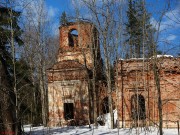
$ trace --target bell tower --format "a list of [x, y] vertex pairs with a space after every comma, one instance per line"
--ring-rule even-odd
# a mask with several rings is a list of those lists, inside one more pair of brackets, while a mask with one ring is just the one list
[[68, 125], [75, 122], [80, 125], [84, 124], [88, 124], [90, 106], [89, 97], [90, 92], [92, 89], [89, 84], [92, 82], [88, 80], [92, 78], [92, 72], [96, 67], [96, 78], [101, 77], [102, 63], [100, 55], [100, 49], [98, 39], [98, 31], [92, 23], [82, 21], [84, 22], [71, 22], [66, 24], [59, 27], [60, 37], [60, 46], [59, 51], [57, 57], [57, 61], [52, 67], [47, 70], [48, 76], [48, 98], [49, 108], [48, 106], [49, 112], [49, 125], [53, 126], [62, 125]]
[[60, 34], [60, 47], [59, 51], [58, 58], [57, 57], [58, 62], [66, 60], [76, 60], [83, 65], [87, 64], [86, 65], [87, 67], [91, 69], [93, 67], [92, 63], [93, 61], [92, 52], [96, 46], [100, 55], [98, 39], [98, 34], [97, 30], [93, 24], [88, 22], [70, 22], [69, 24], [63, 25], [59, 28]]

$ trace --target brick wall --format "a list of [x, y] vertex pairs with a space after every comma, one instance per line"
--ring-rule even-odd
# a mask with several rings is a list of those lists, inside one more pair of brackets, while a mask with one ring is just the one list
[[[156, 87], [154, 79], [153, 68], [153, 59], [146, 60], [138, 59], [130, 59], [128, 60], [124, 60], [120, 61], [115, 65], [118, 66], [118, 77], [116, 77], [117, 84], [119, 89], [119, 94], [124, 96], [120, 96], [120, 102], [118, 105], [118, 113], [120, 120], [120, 125], [124, 124], [126, 127], [133, 126], [134, 121], [132, 117], [132, 99], [131, 99], [134, 94], [141, 95], [145, 98], [145, 113], [146, 117], [144, 120], [140, 120], [140, 124], [152, 125], [157, 124], [158, 120], [157, 93]], [[163, 117], [164, 127], [177, 127], [177, 122], [180, 118], [180, 81], [180, 58], [168, 58], [162, 57], [164, 58], [158, 58], [157, 62], [159, 75], [160, 79], [160, 85], [161, 93], [163, 108]]]

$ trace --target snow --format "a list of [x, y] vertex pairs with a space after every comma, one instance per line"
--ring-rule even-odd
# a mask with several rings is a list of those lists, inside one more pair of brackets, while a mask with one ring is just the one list
[[172, 58], [174, 56], [170, 55], [157, 55], [157, 58], [164, 57], [171, 57]]
[[[157, 55], [156, 57], [159, 58], [163, 58], [161, 57], [166, 58], [164, 57], [169, 58], [173, 58], [173, 56], [171, 55]], [[156, 56], [154, 56], [150, 57], [153, 58]]]
[[[66, 127], [50, 127], [52, 128], [40, 126], [38, 127], [31, 127], [26, 125], [24, 128], [25, 132], [27, 133], [31, 133], [31, 135], [48, 135], [46, 134], [55, 135], [92, 135], [90, 134], [97, 135], [118, 135], [118, 129], [109, 129], [108, 127], [104, 126], [98, 126], [98, 128], [93, 127], [93, 124], [90, 129], [89, 126], [82, 126], [76, 127], [70, 126]], [[142, 128], [135, 129], [123, 128], [119, 129], [119, 135], [134, 135], [138, 133], [139, 130], [139, 135], [158, 135], [158, 129], [154, 127], [149, 127], [148, 129]], [[176, 135], [178, 134], [178, 130], [176, 129], [163, 129], [164, 135]]]
[[[100, 115], [97, 119], [97, 120], [102, 121], [105, 123], [105, 127], [110, 128], [110, 121], [111, 123], [110, 117], [110, 113], [106, 113], [108, 114]], [[116, 126], [117, 116], [117, 110], [115, 110], [117, 109], [113, 110], [114, 119], [114, 123]]]
[[[173, 55], [156, 55], [157, 58], [173, 58]], [[144, 60], [142, 59], [146, 60], [147, 58], [131, 58], [129, 59], [125, 59], [128, 60]], [[150, 57], [152, 58], [148, 58], [150, 59], [154, 58], [155, 56]], [[118, 60], [125, 60], [123, 59], [119, 58], [121, 59]]]
[[[77, 126], [79, 127], [73, 126], [55, 127], [45, 127], [41, 126], [37, 127], [32, 127], [32, 125], [24, 125], [24, 131], [32, 135], [48, 135], [46, 134], [53, 135], [137, 135], [135, 134], [142, 135], [157, 135], [159, 134], [158, 129], [157, 127], [142, 127], [130, 129], [131, 128], [110, 129], [110, 114], [108, 113], [98, 117], [97, 120], [99, 120], [104, 121], [105, 125], [106, 126], [100, 126], [100, 124], [97, 128], [92, 125], [91, 126], [89, 129], [89, 125], [83, 126]], [[165, 128], [163, 129], [164, 135], [177, 135], [178, 133], [178, 132], [177, 128], [171, 129], [165, 129]], [[117, 109], [113, 110], [114, 118], [115, 123], [117, 119]]]
[[142, 60], [147, 58], [131, 58], [128, 60]]

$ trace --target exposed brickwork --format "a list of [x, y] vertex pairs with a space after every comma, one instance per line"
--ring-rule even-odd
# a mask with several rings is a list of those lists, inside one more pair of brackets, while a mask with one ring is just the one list
[[69, 122], [64, 120], [64, 103], [73, 103], [74, 105], [74, 119], [77, 125], [79, 121], [88, 121], [88, 98], [88, 89], [86, 80], [82, 81], [74, 80], [76, 81], [55, 81], [51, 83], [48, 84], [49, 108], [49, 125], [52, 126], [60, 126], [65, 125]]
[[[156, 124], [158, 120], [158, 111], [157, 102], [158, 100], [156, 87], [154, 79], [153, 68], [153, 59], [145, 60], [146, 61], [136, 59], [124, 60], [118, 62], [118, 70], [119, 74], [116, 79], [119, 90], [119, 95], [123, 94], [123, 101], [120, 95], [120, 102], [118, 105], [118, 113], [121, 127], [122, 125], [122, 119], [124, 122], [124, 126], [128, 127], [133, 125], [134, 122], [132, 118], [132, 106], [131, 101], [132, 95], [137, 94], [142, 95], [145, 100], [145, 111], [146, 119], [139, 121], [141, 126], [143, 122], [146, 125], [154, 125], [154, 121]], [[164, 127], [177, 127], [177, 122], [180, 118], [180, 65], [180, 58], [158, 58], [158, 67], [160, 75], [160, 84], [161, 94], [163, 106], [163, 117]], [[123, 109], [121, 108], [123, 104]]]
[[[89, 118], [92, 113], [92, 102], [90, 105], [90, 101], [92, 98], [92, 85], [91, 87], [92, 72], [94, 60], [97, 65], [96, 73], [97, 79], [96, 83], [97, 97], [97, 105], [98, 109], [97, 112], [99, 115], [103, 113], [103, 105], [108, 96], [106, 83], [101, 80], [102, 74], [102, 69], [99, 44], [97, 39], [98, 35], [94, 25], [88, 22], [78, 22], [74, 23], [69, 23], [66, 25], [60, 27], [60, 48], [57, 57], [57, 63], [47, 70], [48, 76], [48, 89], [49, 111], [49, 126], [76, 125], [88, 124], [90, 120]], [[154, 59], [130, 59], [128, 60], [120, 60], [116, 62], [115, 69], [117, 69], [118, 74], [115, 78], [117, 92], [115, 88], [111, 93], [113, 98], [114, 103], [113, 108], [117, 107], [117, 110], [119, 118], [119, 126], [130, 127], [137, 124], [134, 119], [137, 117], [134, 112], [136, 112], [138, 108], [141, 108], [140, 115], [139, 126], [158, 124], [158, 110], [157, 103], [158, 99], [155, 81], [154, 82], [153, 63]], [[169, 58], [163, 57], [158, 59], [157, 64], [160, 81], [160, 85], [163, 107], [163, 115], [164, 127], [177, 127], [176, 121], [180, 119], [180, 58]], [[69, 104], [71, 110], [70, 119], [69, 121], [65, 116], [69, 111], [65, 106]], [[70, 35], [71, 30], [77, 30], [79, 35]], [[97, 57], [93, 56], [95, 48], [97, 51]], [[138, 103], [134, 101], [138, 99]], [[137, 106], [137, 108], [133, 107]]]
[[[59, 27], [60, 35], [60, 47], [59, 52], [57, 56], [57, 62], [52, 67], [47, 70], [48, 76], [48, 85], [49, 119], [49, 126], [58, 126], [67, 125], [71, 124], [76, 125], [88, 124], [89, 120], [89, 93], [90, 87], [89, 89], [88, 79], [91, 79], [92, 74], [91, 70], [93, 66], [93, 56], [91, 48], [96, 46], [99, 52], [99, 47], [96, 41], [97, 35], [95, 27], [91, 23], [87, 22], [78, 22], [74, 23], [68, 23], [67, 25]], [[77, 30], [77, 35], [70, 35], [72, 30]], [[67, 119], [68, 115], [69, 115], [70, 119], [70, 120]], [[100, 56], [96, 59], [100, 60]], [[70, 116], [68, 113], [69, 111]], [[97, 53], [100, 54], [100, 52]]]
[[[98, 41], [96, 40], [97, 36], [97, 31], [94, 26], [90, 23], [86, 22], [78, 22], [74, 23], [70, 23], [66, 26], [61, 26], [60, 29], [60, 48], [58, 57], [58, 61], [69, 60], [77, 60], [82, 64], [84, 65], [86, 60], [86, 64], [88, 68], [92, 68], [93, 64], [91, 49], [90, 50], [91, 46], [98, 46]], [[77, 41], [75, 41], [75, 43], [74, 47], [71, 47], [70, 44], [69, 37], [69, 33], [73, 30], [77, 30], [78, 32], [78, 36], [76, 40], [79, 40], [77, 45]]]

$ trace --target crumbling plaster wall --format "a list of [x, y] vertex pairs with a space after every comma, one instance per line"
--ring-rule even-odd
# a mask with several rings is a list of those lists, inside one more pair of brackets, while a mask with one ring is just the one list
[[[154, 79], [153, 68], [153, 60], [151, 59], [144, 61], [140, 59], [131, 59], [129, 60], [125, 60], [119, 61], [117, 65], [118, 67], [118, 76], [116, 79], [119, 90], [120, 96], [123, 92], [123, 97], [121, 96], [119, 105], [118, 106], [118, 113], [120, 120], [120, 124], [122, 127], [122, 120], [124, 121], [124, 125], [128, 127], [132, 125], [133, 121], [131, 117], [131, 99], [132, 95], [136, 94], [140, 94], [145, 98], [146, 118], [146, 125], [150, 125], [158, 122], [158, 113], [157, 100], [158, 102], [156, 86]], [[180, 118], [180, 107], [179, 109], [180, 101], [180, 66], [179, 68], [180, 62], [180, 58], [159, 58], [157, 62], [159, 71], [160, 83], [161, 94], [163, 106], [163, 117], [164, 127], [177, 127], [177, 122]], [[123, 101], [123, 106], [122, 104]]]
[[[70, 121], [75, 123], [73, 124], [76, 125], [89, 124], [89, 87], [88, 80], [92, 74], [91, 73], [93, 66], [93, 54], [92, 47], [100, 45], [95, 41], [95, 32], [96, 30], [93, 24], [88, 22], [72, 22], [62, 26], [59, 28], [60, 36], [60, 45], [59, 52], [57, 56], [57, 62], [51, 67], [53, 68], [48, 69], [48, 81], [49, 115], [49, 126], [55, 126], [68, 125]], [[70, 120], [65, 120], [64, 112], [64, 103], [73, 103], [73, 110], [74, 118]], [[74, 45], [70, 45], [69, 35], [72, 30], [77, 30], [77, 36], [72, 38], [76, 40]]]
[[66, 103], [74, 103], [74, 119], [79, 121], [81, 120], [85, 121], [84, 120], [88, 121], [88, 85], [86, 81], [81, 80], [72, 80], [68, 81], [56, 81], [49, 83], [48, 88], [49, 111], [49, 115], [50, 123], [48, 123], [52, 126], [59, 126], [66, 125], [67, 123], [64, 118], [64, 111], [63, 104]]

